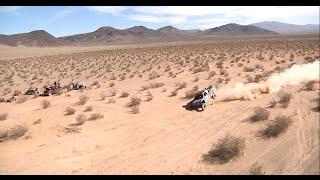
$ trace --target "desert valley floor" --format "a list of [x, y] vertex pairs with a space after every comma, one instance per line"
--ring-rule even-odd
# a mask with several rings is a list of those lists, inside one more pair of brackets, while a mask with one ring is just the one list
[[[301, 83], [291, 86], [286, 86], [282, 89], [291, 97], [284, 106], [279, 102], [279, 93], [270, 93], [260, 94], [252, 100], [238, 99], [225, 101], [220, 94], [222, 88], [227, 89], [233, 87], [238, 82], [248, 83], [265, 81], [272, 73], [282, 72], [295, 64], [307, 64], [319, 59], [319, 36], [266, 36], [265, 37], [215, 38], [189, 42], [106, 46], [92, 47], [62, 47], [46, 48], [24, 47], [0, 47], [0, 174], [226, 174], [250, 174], [253, 166], [258, 165], [268, 174], [320, 174], [319, 161], [319, 81]], [[228, 135], [244, 138], [245, 146], [242, 155], [225, 163], [212, 163], [205, 161], [204, 157], [220, 140]], [[44, 86], [59, 80], [63, 86], [73, 81], [84, 81], [87, 85], [86, 89], [69, 91], [65, 88], [61, 94], [48, 97], [20, 95], [15, 103], [4, 102], [17, 90], [23, 93], [31, 86], [38, 87], [41, 92]], [[190, 111], [182, 107], [192, 100], [191, 94], [210, 85], [217, 86], [217, 98], [210, 101], [209, 106], [203, 111]], [[287, 116], [292, 122], [285, 131], [275, 137], [265, 137], [260, 133], [274, 122], [277, 116]], [[266, 120], [252, 122], [250, 119], [258, 106], [270, 113]], [[87, 121], [79, 123], [79, 115]], [[271, 102], [278, 102], [271, 106]]]

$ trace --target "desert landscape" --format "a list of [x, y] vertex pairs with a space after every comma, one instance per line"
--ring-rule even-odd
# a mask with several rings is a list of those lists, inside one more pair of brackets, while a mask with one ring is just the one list
[[84, 175], [88, 174], [99, 175], [320, 175], [320, 59], [319, 6], [133, 6], [0, 6], [1, 27], [0, 32], [0, 175], [30, 175], [51, 174]]
[[[144, 45], [138, 44], [112, 49], [108, 46], [82, 48], [82, 52], [64, 52], [54, 55], [44, 55], [46, 51], [45, 46], [39, 57], [36, 51], [28, 57], [14, 59], [12, 56], [18, 47], [2, 47], [1, 55], [11, 53], [11, 59], [3, 58], [0, 62], [1, 76], [0, 131], [0, 174], [199, 174], [319, 174], [319, 78], [290, 85], [286, 84], [277, 92], [250, 92], [251, 96], [241, 94], [226, 98], [225, 93], [232, 90], [236, 83], [241, 82], [245, 85], [264, 82], [273, 74], [282, 73], [294, 66], [313, 63], [319, 68], [319, 36], [249, 37], [241, 37], [234, 39], [223, 38], [210, 40], [168, 45], [164, 43]], [[217, 98], [211, 101], [204, 111], [190, 111], [183, 107], [194, 97], [194, 93], [210, 85], [217, 87]], [[44, 97], [37, 95], [23, 95], [31, 86], [43, 91], [43, 87], [58, 81], [63, 85], [67, 85], [72, 81], [84, 81], [88, 87], [81, 90], [71, 90], [65, 87], [55, 95]], [[5, 102], [16, 91], [21, 91], [22, 95], [18, 96], [16, 102]], [[20, 51], [26, 51], [34, 47], [21, 47]]]

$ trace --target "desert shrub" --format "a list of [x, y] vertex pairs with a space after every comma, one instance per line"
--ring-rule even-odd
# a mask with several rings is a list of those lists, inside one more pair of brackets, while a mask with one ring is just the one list
[[253, 72], [254, 70], [255, 69], [251, 67], [247, 67], [247, 66], [243, 68], [243, 71], [246, 72]]
[[109, 98], [108, 103], [116, 103], [116, 100], [114, 99], [110, 99]]
[[186, 82], [181, 82], [183, 83], [178, 83], [176, 86], [178, 87], [175, 89], [179, 90], [185, 88], [186, 88], [187, 84]]
[[26, 101], [27, 101], [28, 98], [26, 96], [22, 95], [23, 96], [19, 96], [17, 100], [18, 103], [22, 103]]
[[280, 91], [278, 94], [279, 99], [278, 103], [279, 103], [283, 106], [281, 107], [286, 107], [290, 104], [289, 103], [293, 96], [291, 96], [293, 95], [289, 93], [284, 91]]
[[274, 122], [268, 125], [266, 129], [265, 129], [263, 133], [264, 135], [265, 136], [269, 138], [270, 137], [277, 137], [282, 133], [283, 133], [287, 130], [289, 126], [292, 122], [291, 118], [288, 116], [277, 116], [274, 121]]
[[257, 107], [254, 112], [254, 115], [251, 116], [250, 119], [252, 122], [262, 121], [263, 120], [267, 120], [269, 118], [270, 114], [270, 112], [266, 109], [261, 107]]
[[44, 109], [48, 109], [46, 108], [50, 107], [51, 104], [50, 101], [46, 100], [42, 100], [44, 101], [41, 101], [41, 107]]
[[2, 102], [6, 102], [5, 98], [1, 97], [0, 98], [0, 104]]
[[64, 115], [71, 115], [75, 113], [77, 111], [73, 108], [69, 107], [67, 107], [65, 111], [67, 113]]
[[276, 102], [273, 98], [270, 102], [268, 107], [273, 108], [276, 106], [277, 102], [277, 100]]
[[120, 98], [128, 97], [129, 95], [129, 93], [127, 92], [122, 92], [120, 96]]
[[173, 90], [175, 91], [171, 91], [169, 97], [177, 96], [178, 90]]
[[110, 93], [110, 95], [111, 97], [116, 95], [117, 94], [117, 90], [113, 89], [109, 91]]
[[147, 92], [147, 96], [146, 101], [151, 101], [153, 99], [153, 95], [149, 92]]
[[198, 86], [195, 86], [191, 89], [186, 91], [185, 93], [185, 97], [186, 99], [190, 99], [193, 98], [198, 91], [199, 87], [198, 89]]
[[112, 87], [116, 84], [114, 82], [110, 82], [109, 85], [109, 87]]
[[251, 168], [250, 171], [250, 175], [264, 175], [265, 174], [265, 170], [263, 169], [262, 165], [258, 165], [256, 162]]
[[98, 81], [94, 81], [92, 84], [93, 86], [98, 85], [99, 85], [99, 82]]
[[223, 82], [224, 80], [224, 79], [219, 77], [217, 81], [218, 84], [219, 82], [219, 84]]
[[11, 138], [16, 139], [24, 135], [25, 135], [25, 134], [28, 130], [27, 126], [25, 125], [27, 124], [17, 124], [15, 125], [11, 128], [8, 130], [7, 134], [7, 138]]
[[151, 83], [149, 86], [149, 88], [158, 88], [164, 86], [164, 83], [160, 83], [159, 82], [155, 83]]
[[92, 106], [87, 106], [85, 110], [84, 111], [84, 112], [88, 112], [93, 110]]
[[8, 115], [8, 113], [3, 113], [1, 114], [0, 115], [0, 121], [3, 121], [7, 119]]
[[76, 118], [76, 122], [80, 125], [85, 123], [87, 120], [87, 119], [86, 115], [82, 114], [79, 114]]
[[89, 97], [84, 95], [83, 95], [79, 97], [79, 101], [78, 104], [81, 105], [87, 104], [85, 103], [88, 101]]
[[168, 90], [165, 88], [163, 88], [161, 92], [166, 92]]
[[141, 99], [137, 97], [133, 97], [129, 99], [131, 100], [130, 101], [127, 105], [127, 107], [131, 107], [135, 106], [140, 105], [141, 101]]
[[229, 135], [228, 135], [222, 139], [219, 139], [217, 144], [206, 154], [203, 156], [203, 160], [210, 163], [219, 163], [221, 164], [229, 162], [230, 160], [240, 156], [244, 154], [243, 153], [245, 148], [245, 139], [240, 137], [236, 137]]
[[131, 111], [129, 111], [133, 114], [135, 114], [140, 113], [139, 106], [133, 106], [132, 108], [131, 106]]
[[92, 113], [88, 120], [95, 120], [104, 118], [104, 115], [99, 113], [94, 113], [93, 115]]
[[100, 100], [102, 100], [100, 101], [105, 100], [106, 96], [102, 91], [100, 94]]
[[194, 77], [196, 78], [192, 81], [194, 82], [198, 82], [199, 81], [199, 77]]

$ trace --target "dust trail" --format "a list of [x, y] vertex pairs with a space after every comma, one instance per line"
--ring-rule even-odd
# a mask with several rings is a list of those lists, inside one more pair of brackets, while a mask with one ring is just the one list
[[236, 83], [234, 87], [218, 89], [217, 94], [219, 96], [224, 100], [251, 100], [255, 98], [258, 94], [265, 93], [271, 93], [279, 91], [283, 87], [292, 85], [296, 85], [300, 83], [311, 81], [319, 81], [320, 71], [319, 73], [320, 65], [320, 61], [318, 59], [312, 63], [299, 65], [294, 65], [290, 68], [285, 70], [284, 72], [272, 74], [266, 81], [258, 83], [251, 83], [245, 84], [241, 82]]

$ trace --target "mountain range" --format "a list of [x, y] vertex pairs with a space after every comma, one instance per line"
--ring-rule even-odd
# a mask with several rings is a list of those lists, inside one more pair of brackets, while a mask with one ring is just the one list
[[108, 26], [104, 26], [92, 32], [61, 37], [56, 37], [43, 30], [38, 30], [27, 33], [16, 34], [12, 35], [0, 35], [0, 44], [10, 46], [50, 46], [73, 45], [91, 45], [111, 43], [122, 42], [133, 42], [150, 40], [177, 39], [199, 36], [227, 36], [250, 35], [268, 35], [291, 34], [319, 34], [319, 25], [296, 25], [277, 22], [262, 22], [248, 25], [241, 25], [233, 23], [228, 24], [217, 27], [204, 30], [197, 29], [187, 30], [181, 30], [171, 26], [166, 26], [155, 30], [147, 28], [143, 26], [136, 26], [121, 30]]

